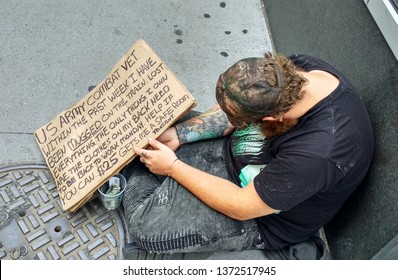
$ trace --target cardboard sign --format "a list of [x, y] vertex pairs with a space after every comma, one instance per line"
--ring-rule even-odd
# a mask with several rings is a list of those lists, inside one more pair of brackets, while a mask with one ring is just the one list
[[183, 114], [196, 105], [196, 101], [157, 55], [143, 40], [138, 40], [114, 67], [102, 82], [97, 85], [94, 89], [79, 102], [70, 108], [62, 112], [51, 121], [35, 131], [35, 137], [47, 164], [55, 180], [63, 210], [75, 211], [92, 197], [95, 191], [113, 175], [118, 172], [136, 156], [133, 151], [133, 146], [143, 147], [147, 146], [147, 138], [156, 138], [179, 118]]

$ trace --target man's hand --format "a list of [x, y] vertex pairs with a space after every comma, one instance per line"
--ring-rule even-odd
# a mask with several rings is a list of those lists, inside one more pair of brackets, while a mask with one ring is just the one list
[[153, 173], [160, 175], [168, 175], [170, 171], [172, 164], [176, 161], [177, 157], [174, 152], [167, 146], [156, 140], [150, 139], [148, 137], [148, 142], [150, 146], [146, 149], [143, 149], [136, 147], [133, 148], [135, 153], [140, 157], [140, 161], [145, 164], [146, 167]]
[[176, 129], [173, 125], [172, 127], [170, 127], [159, 136], [156, 140], [160, 142], [170, 148], [171, 150], [176, 151], [177, 149], [181, 144], [179, 140], [177, 134]]

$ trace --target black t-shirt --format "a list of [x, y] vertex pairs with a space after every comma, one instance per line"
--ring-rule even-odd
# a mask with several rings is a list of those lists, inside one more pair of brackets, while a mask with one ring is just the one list
[[371, 162], [374, 146], [373, 134], [368, 114], [363, 102], [356, 93], [354, 88], [339, 71], [322, 60], [305, 55], [294, 55], [289, 57], [296, 65], [305, 71], [318, 70], [326, 71], [336, 76], [340, 82], [337, 88], [329, 95], [318, 103], [299, 119], [298, 124], [285, 134], [267, 140], [259, 134], [259, 131], [252, 127], [245, 130], [235, 130], [227, 143], [227, 162], [230, 175], [237, 184], [241, 184], [239, 177], [241, 170], [249, 164], [254, 165], [262, 165], [260, 173], [254, 177], [255, 189], [264, 202], [270, 207], [282, 212], [265, 216], [257, 219], [264, 240], [268, 249], [277, 249], [306, 240], [329, 221], [337, 212], [344, 202], [365, 177]]

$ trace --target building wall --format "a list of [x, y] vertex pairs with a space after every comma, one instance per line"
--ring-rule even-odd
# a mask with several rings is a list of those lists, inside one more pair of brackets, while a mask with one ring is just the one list
[[333, 257], [337, 259], [371, 259], [397, 235], [398, 229], [398, 117], [398, 63], [363, 1], [359, 0], [302, 0], [298, 1], [286, 0], [263, 0], [275, 51], [288, 55], [295, 53], [305, 53], [323, 58], [341, 70], [355, 85], [365, 102], [370, 114], [375, 135], [376, 147], [373, 164], [367, 178], [343, 207], [335, 219], [325, 227], [326, 233]]

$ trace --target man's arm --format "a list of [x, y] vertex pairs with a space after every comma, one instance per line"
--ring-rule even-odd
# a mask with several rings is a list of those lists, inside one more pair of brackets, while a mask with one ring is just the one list
[[227, 135], [233, 131], [233, 126], [229, 123], [225, 114], [218, 105], [207, 111], [184, 122], [169, 128], [156, 139], [174, 151], [181, 145], [187, 143], [207, 139], [221, 137]]
[[[276, 210], [271, 208], [264, 203], [257, 193], [252, 182], [244, 188], [242, 188], [227, 180], [202, 171], [191, 166], [177, 159], [175, 153], [170, 149], [158, 141], [149, 138], [149, 143], [153, 150], [147, 150], [134, 147], [134, 151], [139, 155], [151, 172], [160, 175], [166, 175], [170, 176], [192, 193], [208, 206], [232, 218], [239, 220], [246, 220], [271, 214], [277, 212]], [[145, 157], [142, 153], [145, 152]]]
[[279, 212], [266, 205], [260, 197], [255, 189], [253, 181], [244, 188], [242, 188], [227, 180], [204, 172], [180, 161], [176, 161], [173, 165], [168, 175], [170, 176], [186, 188], [208, 206], [234, 219], [241, 220], [247, 220]]
[[232, 132], [233, 126], [229, 122], [226, 115], [221, 109], [219, 105], [216, 105], [208, 111], [175, 126], [178, 138], [181, 145], [187, 143], [193, 142], [201, 140], [221, 137], [227, 135]]

